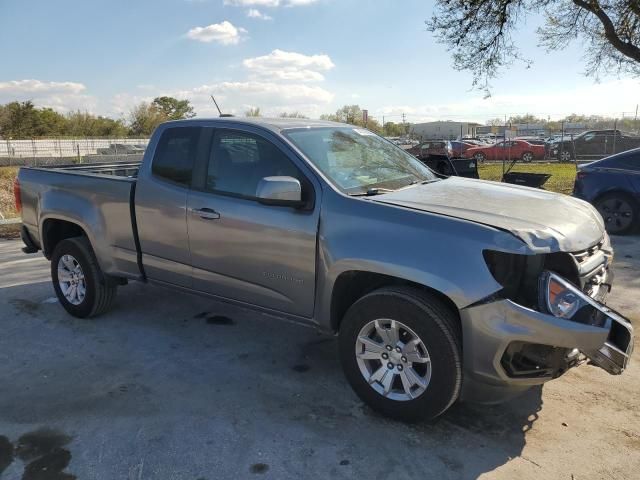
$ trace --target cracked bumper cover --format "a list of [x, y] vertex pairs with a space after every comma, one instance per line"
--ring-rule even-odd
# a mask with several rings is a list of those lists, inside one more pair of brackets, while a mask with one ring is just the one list
[[[633, 347], [633, 329], [625, 319], [600, 303], [599, 308], [606, 310], [611, 319], [603, 328], [560, 318], [524, 307], [508, 299], [502, 299], [494, 302], [476, 305], [460, 311], [463, 331], [464, 373], [462, 399], [491, 403], [503, 401], [528, 389], [532, 386], [541, 384], [555, 377], [514, 378], [507, 373], [501, 364], [501, 358], [511, 342], [520, 342], [580, 350], [596, 364], [613, 374], [621, 373], [626, 366]], [[612, 327], [622, 328], [629, 335], [626, 342], [613, 339]]]

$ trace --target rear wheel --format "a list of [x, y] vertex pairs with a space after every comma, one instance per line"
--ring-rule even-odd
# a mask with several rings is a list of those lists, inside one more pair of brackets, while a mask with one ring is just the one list
[[485, 161], [486, 160], [486, 156], [484, 153], [480, 152], [474, 154], [474, 159], [475, 157], [476, 161], [481, 163]]
[[526, 163], [530, 163], [533, 160], [534, 156], [532, 152], [524, 152], [521, 157], [522, 161]]
[[573, 157], [570, 151], [566, 150], [562, 150], [558, 155], [558, 159], [562, 162], [568, 162], [572, 160], [574, 158]]
[[380, 289], [362, 298], [351, 306], [344, 318], [339, 337], [341, 362], [347, 378], [357, 395], [374, 410], [393, 418], [409, 421], [434, 418], [446, 411], [458, 398], [462, 378], [460, 332], [457, 318], [441, 301], [434, 296], [416, 289], [397, 287]]
[[78, 237], [63, 240], [55, 247], [51, 260], [51, 273], [54, 289], [61, 304], [67, 312], [76, 317], [85, 318], [96, 316], [104, 312], [110, 308], [115, 298], [117, 286], [113, 279], [105, 278], [98, 264], [88, 239], [84, 237]]
[[605, 223], [606, 230], [610, 233], [615, 234], [624, 234], [629, 232], [633, 227], [638, 218], [638, 208], [630, 198], [622, 194], [616, 193], [612, 193], [602, 197], [595, 202], [595, 206], [603, 218]]

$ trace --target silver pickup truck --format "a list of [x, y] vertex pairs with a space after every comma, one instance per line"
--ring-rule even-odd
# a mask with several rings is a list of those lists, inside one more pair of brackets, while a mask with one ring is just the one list
[[589, 204], [570, 197], [522, 187], [455, 177], [441, 178], [394, 144], [366, 130], [348, 125], [311, 120], [218, 118], [164, 123], [156, 130], [140, 164], [85, 165], [53, 168], [22, 168], [16, 183], [16, 200], [21, 206], [25, 253], [41, 250], [50, 261], [53, 285], [62, 306], [75, 317], [92, 317], [112, 307], [117, 287], [131, 280], [156, 283], [272, 313], [338, 336], [340, 359], [347, 379], [363, 401], [384, 414], [401, 419], [434, 418], [460, 399], [496, 402], [557, 377], [587, 359], [615, 375], [625, 370], [633, 347], [633, 329], [628, 321], [602, 304], [611, 286], [612, 249], [600, 215]]

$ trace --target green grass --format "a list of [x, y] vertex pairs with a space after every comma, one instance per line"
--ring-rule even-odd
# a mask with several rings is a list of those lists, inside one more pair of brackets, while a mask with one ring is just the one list
[[[556, 163], [533, 163], [527, 164], [517, 163], [510, 171], [512, 172], [543, 173], [552, 175], [544, 185], [544, 189], [550, 191], [566, 194], [572, 193], [576, 172], [576, 168], [574, 164], [570, 163]], [[502, 175], [502, 163], [485, 163], [478, 166], [480, 178], [486, 180], [501, 181]]]

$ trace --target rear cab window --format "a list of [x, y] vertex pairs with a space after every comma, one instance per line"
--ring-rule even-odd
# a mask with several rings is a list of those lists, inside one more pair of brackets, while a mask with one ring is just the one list
[[169, 127], [162, 133], [152, 161], [152, 175], [157, 178], [180, 186], [190, 187], [201, 129], [201, 127]]

